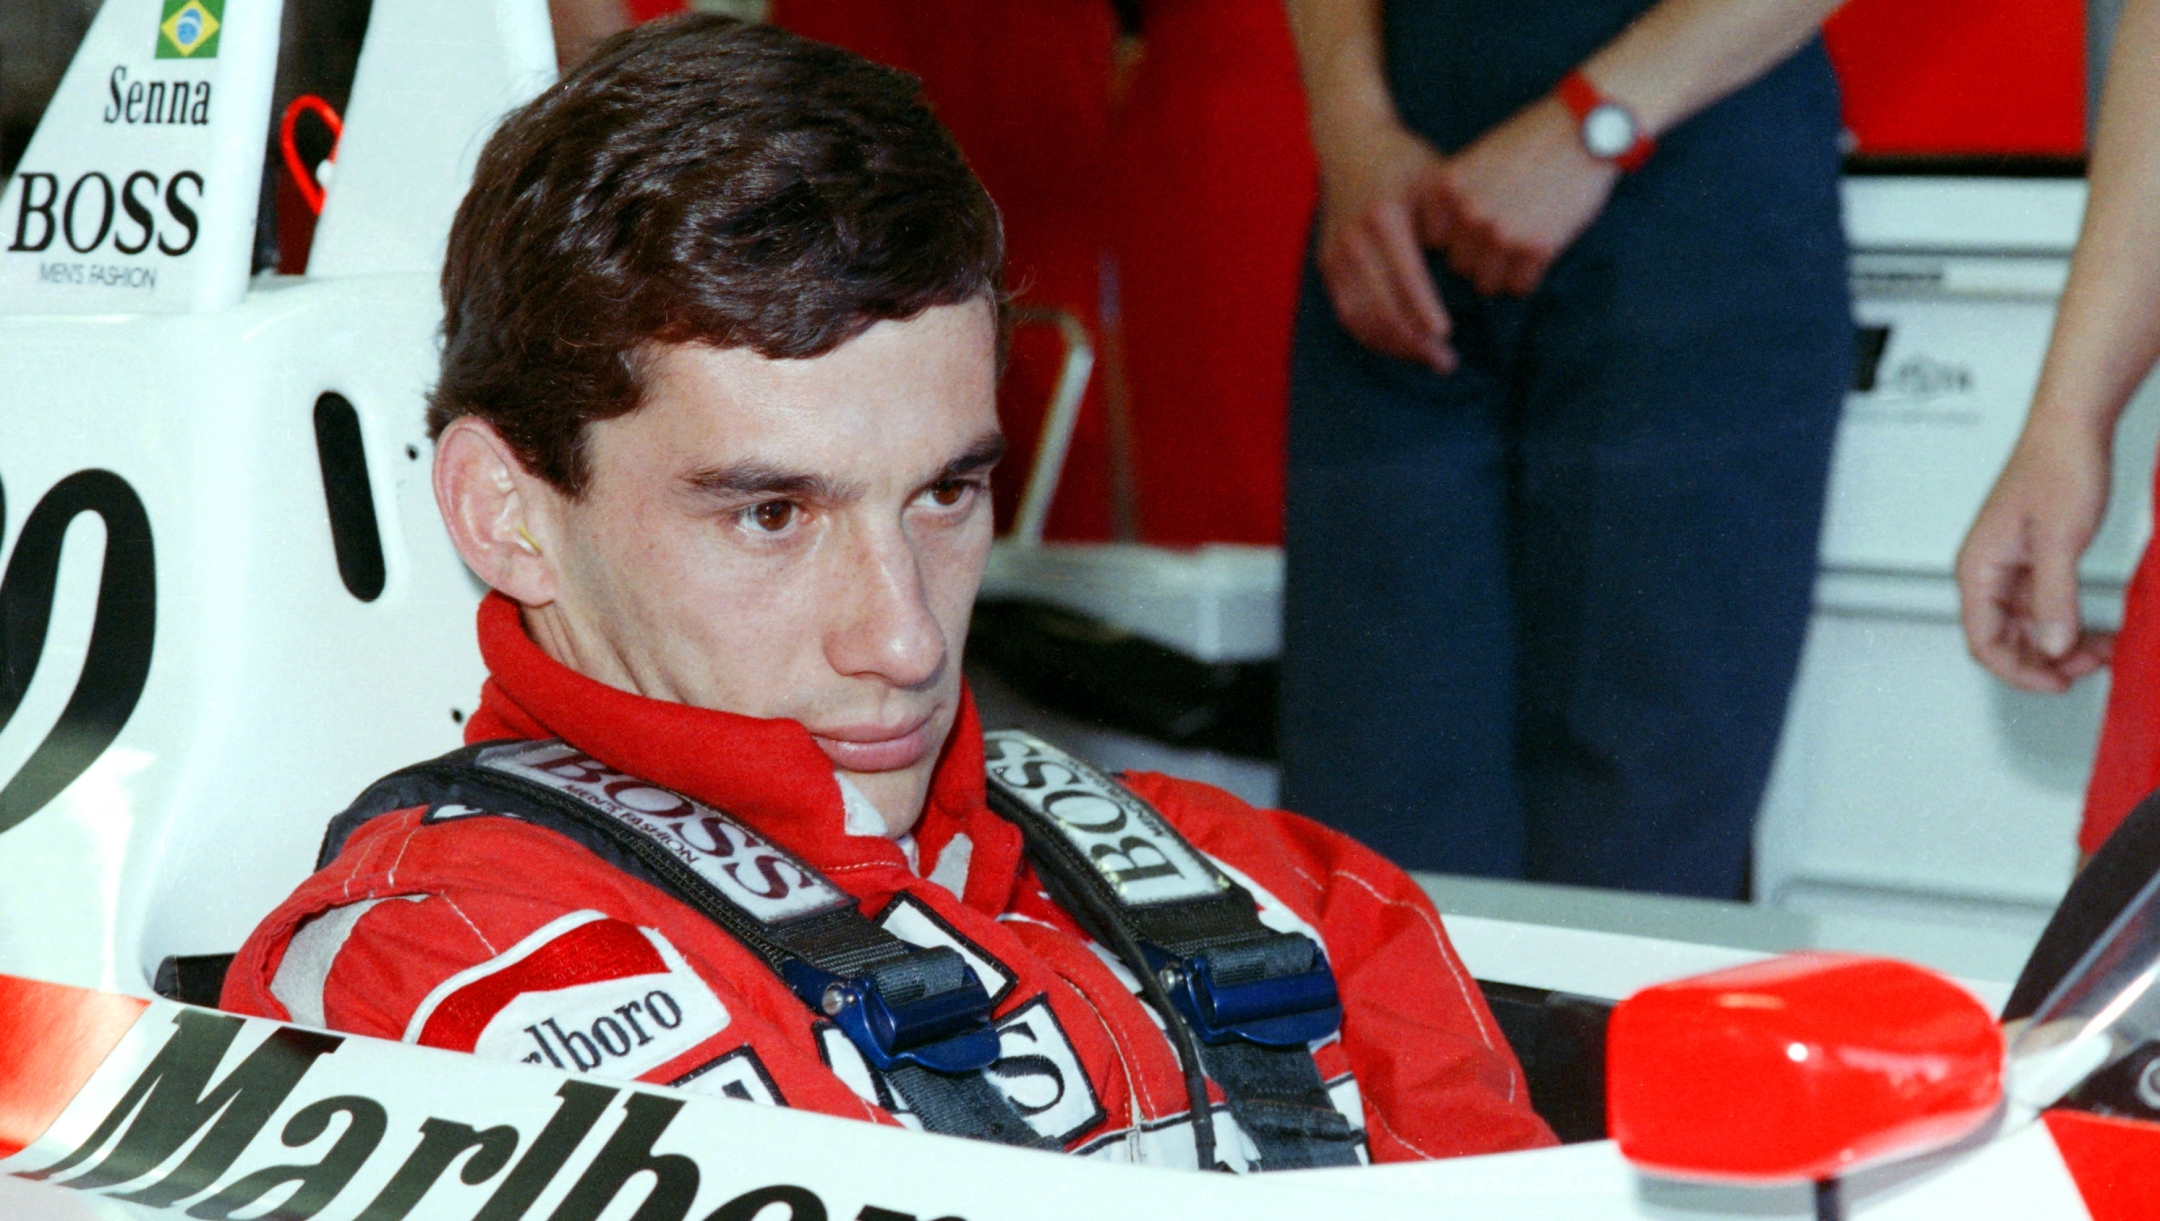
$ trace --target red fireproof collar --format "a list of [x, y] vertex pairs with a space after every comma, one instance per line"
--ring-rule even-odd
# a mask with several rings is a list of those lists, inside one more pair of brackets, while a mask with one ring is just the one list
[[[737, 817], [823, 871], [837, 884], [869, 902], [912, 881], [899, 846], [884, 838], [846, 834], [844, 805], [833, 766], [799, 721], [757, 718], [642, 697], [581, 675], [548, 656], [524, 630], [519, 605], [500, 593], [489, 593], [478, 607], [478, 643], [490, 676], [482, 688], [480, 706], [465, 724], [465, 741], [559, 738], [618, 769], [678, 791]], [[1022, 844], [1019, 831], [986, 808], [982, 731], [971, 696], [963, 683], [960, 709], [938, 763], [923, 816], [913, 830], [925, 874], [957, 832], [972, 840], [965, 902], [992, 916], [1004, 910], [1019, 868]]]

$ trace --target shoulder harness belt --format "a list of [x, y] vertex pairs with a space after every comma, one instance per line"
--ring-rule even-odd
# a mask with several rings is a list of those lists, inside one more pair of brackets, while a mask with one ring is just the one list
[[980, 1071], [999, 1058], [999, 1035], [990, 1022], [992, 1003], [979, 977], [951, 947], [913, 947], [865, 918], [856, 901], [804, 862], [717, 809], [614, 770], [561, 741], [472, 746], [391, 774], [373, 785], [328, 827], [317, 868], [329, 864], [358, 827], [383, 813], [425, 805], [431, 820], [470, 815], [511, 816], [566, 836], [612, 864], [688, 904], [761, 957], [811, 1009], [831, 1019], [912, 1108], [927, 1130], [1020, 1146], [1055, 1148]]
[[[869, 921], [854, 900], [808, 864], [713, 807], [615, 770], [560, 740], [482, 744], [400, 770], [376, 782], [329, 825], [317, 864], [326, 867], [363, 823], [392, 811], [426, 805], [430, 821], [477, 814], [513, 817], [564, 835], [614, 866], [689, 904], [760, 957], [813, 1010], [830, 1017], [932, 1131], [1021, 1146], [1054, 1147], [981, 1072], [1000, 1055], [989, 997], [976, 973], [950, 947], [915, 948]], [[1037, 873], [1059, 903], [1126, 964], [1160, 1015], [1184, 1066], [1200, 1165], [1215, 1165], [1213, 1131], [1202, 1071], [1215, 1080], [1266, 1170], [1356, 1164], [1357, 1134], [1329, 1100], [1307, 1045], [1338, 1030], [1342, 1011], [1325, 955], [1310, 938], [1262, 926], [1255, 902], [1141, 799], [1096, 769], [1029, 735], [1010, 731], [986, 735], [990, 805], [1021, 828]]]
[[1262, 1170], [1357, 1164], [1357, 1133], [1330, 1101], [1308, 1045], [1339, 1030], [1342, 1012], [1333, 976], [1321, 947], [1304, 934], [1273, 931], [1259, 921], [1255, 900], [1130, 790], [1088, 764], [1022, 731], [985, 734], [989, 802], [994, 811], [1021, 826], [1035, 870], [1055, 899], [1128, 967], [1164, 1021], [1184, 1065], [1201, 1166], [1214, 1165], [1212, 1123], [1200, 1067], [1219, 1085], [1239, 1126], [1258, 1149]]

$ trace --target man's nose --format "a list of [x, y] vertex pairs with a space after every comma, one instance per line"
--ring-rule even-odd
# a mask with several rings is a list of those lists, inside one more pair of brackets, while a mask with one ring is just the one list
[[827, 661], [842, 675], [880, 678], [897, 687], [914, 687], [928, 682], [938, 675], [947, 661], [944, 635], [929, 605], [919, 556], [903, 528], [890, 528], [858, 534], [846, 562], [851, 571], [842, 575], [852, 604], [826, 638]]

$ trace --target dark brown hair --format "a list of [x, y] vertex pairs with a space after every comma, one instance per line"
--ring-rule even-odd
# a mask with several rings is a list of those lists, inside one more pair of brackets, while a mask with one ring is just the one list
[[830, 351], [883, 319], [908, 319], [928, 308], [982, 298], [1002, 307], [1003, 238], [996, 208], [926, 104], [916, 78], [775, 28], [695, 15], [645, 25], [609, 40], [573, 73], [509, 117], [486, 145], [452, 229], [442, 278], [444, 357], [427, 415], [431, 436], [468, 413], [494, 425], [533, 473], [575, 497], [589, 476], [581, 447], [585, 424], [629, 413], [639, 405], [638, 354], [651, 342], [748, 347], [769, 358], [807, 358]]

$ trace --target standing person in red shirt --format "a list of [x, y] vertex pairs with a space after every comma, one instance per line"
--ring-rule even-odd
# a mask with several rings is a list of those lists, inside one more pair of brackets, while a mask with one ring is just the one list
[[1167, 776], [1108, 777], [1025, 735], [983, 735], [959, 671], [965, 633], [992, 532], [986, 480], [1004, 447], [995, 412], [1004, 254], [997, 212], [906, 76], [775, 29], [691, 17], [623, 34], [507, 122], [486, 148], [448, 244], [442, 377], [431, 398], [437, 501], [459, 554], [490, 588], [478, 621], [488, 680], [462, 750], [385, 777], [331, 824], [321, 869], [256, 929], [227, 975], [226, 1007], [318, 1026], [1008, 1143], [1163, 1165], [1271, 1169], [1490, 1152], [1550, 1143], [1513, 1058], [1429, 903], [1403, 873], [1339, 833]]
[[2160, 2], [2130, 0], [2117, 27], [2090, 167], [2089, 199], [2043, 370], [2024, 431], [1961, 548], [1957, 566], [1965, 634], [1973, 656], [2003, 680], [2023, 690], [2059, 693], [2113, 661], [2113, 679], [2079, 841], [2082, 854], [2093, 854], [2137, 803], [2160, 786], [2160, 551], [2148, 547], [2129, 589], [2120, 637], [2084, 626], [2079, 611], [2077, 562], [2101, 524], [2106, 509], [2115, 424], [2160, 351], [2160, 164]]

